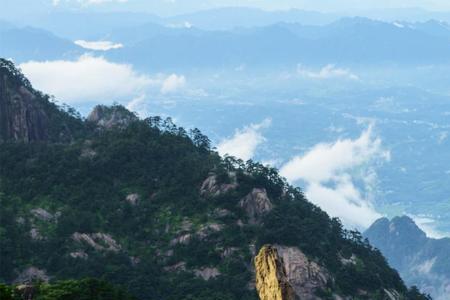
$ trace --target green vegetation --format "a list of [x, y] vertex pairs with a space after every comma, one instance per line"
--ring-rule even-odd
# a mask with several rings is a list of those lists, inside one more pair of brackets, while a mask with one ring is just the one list
[[34, 300], [118, 300], [135, 300], [135, 298], [131, 296], [124, 291], [118, 288], [113, 286], [106, 282], [94, 279], [84, 279], [79, 281], [75, 280], [60, 281], [53, 284], [49, 284], [37, 283], [33, 285], [11, 286], [0, 284], [0, 300], [19, 300], [32, 298]]
[[[82, 120], [75, 113], [69, 114], [58, 108], [61, 124], [79, 123], [71, 143], [40, 142], [36, 143], [7, 142], [0, 144], [0, 282], [13, 282], [21, 272], [31, 266], [46, 272], [54, 280], [78, 280], [39, 285], [42, 299], [67, 299], [81, 291], [89, 293], [91, 284], [95, 285], [96, 299], [115, 299], [121, 292], [110, 288], [102, 281], [81, 280], [87, 277], [96, 278], [121, 286], [140, 299], [257, 299], [256, 292], [249, 284], [252, 278], [251, 268], [253, 252], [266, 243], [296, 246], [329, 270], [334, 279], [327, 291], [323, 291], [325, 300], [334, 292], [353, 296], [357, 299], [381, 299], [382, 289], [395, 289], [407, 299], [418, 299], [413, 292], [409, 293], [395, 270], [390, 268], [381, 254], [362, 239], [358, 232], [344, 230], [339, 220], [329, 218], [327, 214], [306, 200], [301, 191], [288, 185], [275, 170], [251, 161], [245, 162], [228, 157], [222, 158], [210, 148], [210, 140], [197, 129], [189, 132], [173, 124], [170, 119], [163, 120], [157, 117], [132, 122], [126, 127], [101, 130]], [[248, 223], [248, 217], [238, 203], [255, 188], [264, 188], [275, 208], [255, 224]], [[200, 192], [202, 184], [211, 173], [216, 175], [216, 186], [236, 182], [237, 186], [215, 196]], [[208, 268], [215, 271], [208, 281], [197, 274]], [[343, 264], [341, 259], [350, 259], [352, 255], [358, 258], [355, 264]], [[368, 292], [364, 297], [359, 294], [361, 290]], [[2, 294], [9, 287], [1, 286]], [[180, 237], [184, 237], [187, 242], [179, 242]]]

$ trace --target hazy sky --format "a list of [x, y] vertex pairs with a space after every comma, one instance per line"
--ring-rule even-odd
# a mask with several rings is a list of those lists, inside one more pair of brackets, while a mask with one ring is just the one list
[[55, 9], [64, 9], [69, 8], [73, 9], [96, 10], [130, 10], [151, 12], [156, 14], [169, 15], [205, 9], [215, 8], [225, 6], [241, 6], [256, 7], [269, 10], [273, 10], [294, 8], [320, 11], [327, 12], [354, 12], [377, 9], [408, 8], [420, 8], [428, 10], [441, 11], [450, 11], [450, 1], [446, 0], [0, 0], [3, 11], [8, 10], [12, 13], [22, 13], [28, 10], [29, 13], [47, 11]]

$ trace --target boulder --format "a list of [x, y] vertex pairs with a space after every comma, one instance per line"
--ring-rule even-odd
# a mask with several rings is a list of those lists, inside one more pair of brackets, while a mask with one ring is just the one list
[[36, 282], [48, 282], [49, 280], [49, 276], [47, 275], [45, 270], [42, 270], [37, 268], [33, 266], [31, 266], [20, 273], [19, 275], [14, 281], [15, 284], [30, 284]]
[[199, 277], [206, 281], [216, 277], [220, 275], [221, 274], [217, 268], [213, 268], [207, 267], [206, 268], [198, 269], [194, 270], [194, 274], [198, 277]]
[[135, 193], [131, 194], [130, 194], [126, 196], [126, 201], [132, 205], [133, 206], [137, 205], [139, 200], [140, 200], [140, 198], [139, 194]]

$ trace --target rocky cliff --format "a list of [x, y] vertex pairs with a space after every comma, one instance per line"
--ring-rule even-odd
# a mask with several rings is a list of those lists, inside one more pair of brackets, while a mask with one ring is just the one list
[[276, 248], [268, 245], [261, 248], [258, 254], [255, 258], [256, 282], [256, 287], [260, 300], [294, 300], [295, 298], [294, 290], [288, 280], [283, 259], [279, 256]]
[[82, 125], [80, 120], [64, 112], [53, 103], [49, 101], [49, 97], [33, 89], [30, 83], [14, 65], [9, 61], [0, 58], [0, 141], [18, 141], [25, 142], [46, 141], [50, 140], [57, 141], [68, 141], [72, 139], [76, 132], [81, 130]]
[[22, 81], [16, 72], [16, 77], [10, 76], [15, 73], [11, 65], [6, 61], [0, 61], [0, 140], [4, 141], [8, 140], [25, 141], [40, 141], [47, 140], [49, 136], [49, 119], [44, 109], [31, 89], [27, 81]]

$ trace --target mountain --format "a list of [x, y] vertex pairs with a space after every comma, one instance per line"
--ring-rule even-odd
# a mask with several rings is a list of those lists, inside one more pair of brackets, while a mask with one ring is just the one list
[[[118, 285], [140, 299], [257, 299], [256, 284], [260, 290], [261, 264], [252, 264], [260, 249], [272, 249], [273, 257], [279, 259], [277, 265], [297, 297], [307, 299], [428, 299], [413, 289], [408, 290], [396, 271], [390, 267], [382, 255], [363, 239], [359, 232], [345, 230], [338, 219], [333, 219], [306, 199], [300, 189], [290, 186], [275, 170], [251, 161], [245, 162], [230, 157], [222, 158], [211, 148], [209, 139], [197, 129], [188, 131], [173, 124], [171, 120], [154, 117], [141, 120], [121, 106], [97, 106], [86, 120], [51, 103], [48, 98], [12, 98], [17, 103], [28, 101], [27, 112], [39, 117], [31, 118], [27, 128], [34, 128], [42, 116], [60, 115], [56, 120], [50, 117], [40, 129], [50, 133], [39, 139], [8, 138], [0, 144], [0, 281], [9, 284], [52, 282], [45, 288], [60, 290], [62, 280], [78, 280], [71, 285], [80, 286], [88, 276]], [[2, 85], [0, 103], [9, 103], [12, 95], [20, 94], [23, 89], [39, 95], [12, 64], [5, 61], [7, 68], [2, 69], [4, 82], [16, 82], [7, 86], [9, 93]], [[70, 139], [52, 139], [51, 128], [59, 128], [61, 124], [78, 124], [69, 127]], [[15, 119], [17, 111], [9, 109], [1, 118]], [[66, 136], [65, 128], [60, 131]]]
[[119, 28], [127, 28], [140, 26], [149, 22], [157, 23], [161, 23], [161, 18], [155, 15], [149, 13], [131, 12], [89, 12], [73, 10], [67, 11], [57, 11], [37, 16], [34, 18], [27, 18], [31, 26], [38, 27], [52, 32], [62, 37], [73, 40], [84, 39], [90, 40], [93, 39], [105, 39], [108, 32], [114, 31]]
[[83, 126], [73, 111], [62, 111], [53, 103], [49, 102], [49, 96], [43, 94], [33, 89], [30, 83], [15, 67], [10, 61], [0, 59], [0, 141], [21, 141], [25, 142], [40, 141], [67, 141], [71, 140], [81, 131]]
[[83, 53], [82, 49], [69, 40], [58, 37], [48, 31], [31, 27], [17, 27], [0, 23], [0, 57], [12, 58], [17, 62], [22, 62], [30, 60], [53, 60], [76, 57]]
[[[123, 33], [122, 38], [132, 42], [123, 48], [108, 52], [107, 56], [114, 60], [133, 63], [143, 68], [160, 69], [164, 68], [193, 69], [215, 67], [235, 67], [241, 65], [253, 67], [294, 66], [300, 63], [323, 65], [332, 63], [373, 65], [378, 64], [391, 64], [400, 65], [441, 63], [450, 62], [450, 45], [446, 36], [423, 29], [418, 29], [362, 18], [345, 18], [324, 26], [306, 26], [296, 23], [278, 23], [263, 27], [241, 28], [225, 31], [206, 31], [190, 28], [179, 28], [170, 30], [155, 26], [137, 27], [135, 35], [128, 28], [130, 39]], [[122, 42], [119, 38], [114, 42]]]
[[178, 25], [191, 24], [192, 26], [206, 30], [228, 30], [240, 27], [254, 27], [267, 26], [281, 22], [301, 23], [307, 25], [324, 25], [332, 22], [339, 18], [337, 15], [321, 13], [319, 12], [294, 9], [277, 11], [266, 11], [254, 8], [240, 7], [224, 7], [220, 8], [201, 11], [169, 17], [164, 20], [165, 25]]
[[443, 38], [450, 39], [450, 24], [443, 21], [439, 21], [432, 19], [424, 22], [404, 22], [398, 21], [391, 23], [400, 28], [407, 28], [419, 31], [429, 35]]
[[[293, 66], [307, 62], [312, 65], [341, 64], [353, 64], [376, 65], [384, 63], [407, 64], [421, 64], [444, 63], [450, 61], [449, 29], [446, 23], [434, 21], [423, 23], [389, 23], [362, 18], [344, 18], [325, 25], [302, 25], [301, 23], [285, 22], [247, 28], [240, 27], [224, 30], [206, 30], [195, 27], [189, 21], [178, 23], [169, 23], [143, 15], [125, 15], [121, 27], [115, 28], [112, 24], [120, 18], [122, 14], [100, 15], [98, 20], [89, 15], [81, 26], [77, 20], [85, 16], [68, 14], [65, 18], [60, 14], [61, 21], [77, 24], [72, 26], [62, 26], [62, 28], [74, 28], [82, 33], [59, 32], [58, 28], [50, 28], [59, 34], [74, 39], [97, 40], [107, 40], [123, 44], [123, 48], [105, 52], [105, 56], [115, 61], [133, 64], [143, 70], [173, 70], [179, 72], [186, 69], [211, 68], [235, 68], [242, 65], [253, 67]], [[0, 56], [10, 57], [17, 61], [69, 59], [77, 57], [86, 51], [70, 41], [54, 35], [48, 31], [31, 27], [12, 27], [6, 23], [0, 23]], [[85, 26], [96, 30], [83, 30]], [[99, 26], [94, 26], [94, 22], [101, 22]], [[43, 28], [49, 28], [46, 24], [42, 23]]]
[[106, 39], [122, 43], [126, 46], [131, 46], [142, 41], [159, 37], [160, 36], [169, 36], [176, 37], [180, 35], [186, 34], [194, 36], [203, 35], [205, 32], [199, 29], [190, 27], [186, 24], [178, 27], [172, 27], [166, 26], [156, 23], [150, 23], [148, 22], [138, 26], [118, 28], [106, 34], [105, 37]]
[[424, 232], [417, 226], [411, 218], [404, 216], [402, 217], [397, 217], [391, 220], [384, 218], [377, 220], [364, 234], [374, 246], [378, 248], [387, 258], [390, 264], [397, 269], [408, 284], [416, 285], [426, 292], [432, 295], [434, 299], [447, 299], [450, 291], [450, 258], [448, 254], [450, 253], [450, 238], [438, 239], [428, 238]]

